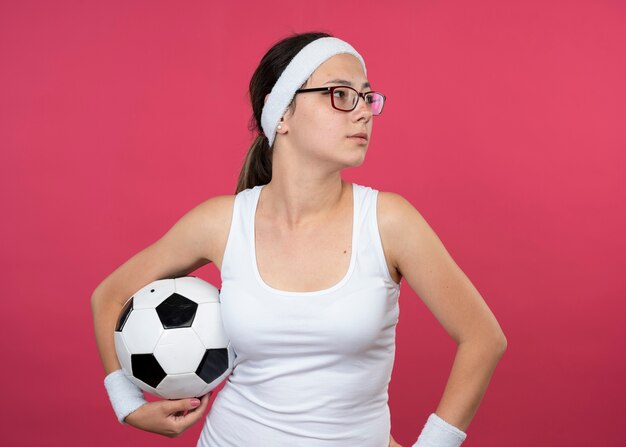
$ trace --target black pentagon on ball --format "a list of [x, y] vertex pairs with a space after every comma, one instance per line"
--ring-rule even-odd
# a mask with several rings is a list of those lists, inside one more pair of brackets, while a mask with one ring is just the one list
[[181, 295], [174, 293], [160, 304], [156, 307], [156, 311], [162, 324], [165, 329], [181, 328], [186, 327], [191, 327], [197, 310], [198, 304], [187, 298]]
[[131, 297], [124, 306], [117, 321], [115, 332], [121, 332], [130, 314], [133, 309], [133, 297]]
[[155, 389], [161, 381], [166, 377], [166, 373], [162, 368], [153, 354], [131, 354], [131, 363], [132, 373], [134, 377], [142, 381]]
[[220, 349], [207, 349], [195, 373], [207, 383], [210, 383], [222, 375], [227, 369], [229, 364], [228, 351], [225, 347]]

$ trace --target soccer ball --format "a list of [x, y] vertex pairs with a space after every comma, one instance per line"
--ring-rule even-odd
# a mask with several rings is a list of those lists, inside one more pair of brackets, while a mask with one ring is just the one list
[[218, 386], [231, 373], [235, 355], [223, 327], [220, 311], [219, 290], [212, 285], [196, 277], [183, 277], [172, 279], [158, 280], [147, 285], [130, 298], [121, 311], [114, 333], [115, 349], [125, 375], [140, 388], [161, 398], [174, 399], [202, 396]]

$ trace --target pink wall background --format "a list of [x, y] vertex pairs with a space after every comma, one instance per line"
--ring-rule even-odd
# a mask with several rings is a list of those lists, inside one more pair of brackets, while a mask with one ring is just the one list
[[[247, 84], [261, 56], [275, 41], [293, 32], [324, 30], [349, 41], [365, 56], [372, 85], [389, 96], [385, 114], [375, 121], [374, 135], [364, 166], [344, 172], [348, 180], [404, 195], [419, 209], [496, 314], [510, 344], [496, 371], [464, 446], [625, 446], [625, 335], [622, 323], [626, 308], [626, 185], [626, 4], [622, 1], [417, 1], [301, 2], [165, 1], [0, 1], [0, 174], [2, 304], [0, 390], [0, 446], [136, 445], [195, 446], [200, 424], [175, 441], [122, 426], [115, 420], [102, 384], [103, 374], [94, 342], [89, 299], [93, 288], [120, 263], [162, 235], [184, 212], [210, 196], [232, 193], [249, 142]], [[393, 437], [409, 447], [441, 396], [454, 354], [454, 343], [404, 282], [397, 338], [397, 355], [390, 390]], [[207, 266], [197, 275], [219, 285], [217, 270]]]

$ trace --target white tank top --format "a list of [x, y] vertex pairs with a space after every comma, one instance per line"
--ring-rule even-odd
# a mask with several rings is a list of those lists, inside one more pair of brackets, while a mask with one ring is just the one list
[[208, 415], [197, 445], [201, 447], [388, 447], [390, 431], [390, 417], [388, 405], [388, 389], [395, 353], [395, 330], [399, 314], [398, 300], [400, 287], [389, 274], [382, 247], [376, 217], [377, 190], [353, 184], [353, 227], [350, 265], [344, 277], [332, 287], [314, 292], [290, 292], [272, 288], [263, 281], [257, 269], [254, 232], [254, 219], [262, 185], [242, 191], [236, 195], [231, 226], [222, 264], [221, 311], [225, 330], [237, 355], [232, 374], [217, 395]]

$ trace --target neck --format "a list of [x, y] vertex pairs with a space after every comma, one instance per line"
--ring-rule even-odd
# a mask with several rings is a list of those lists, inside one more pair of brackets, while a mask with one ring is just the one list
[[340, 178], [338, 171], [334, 175], [316, 176], [309, 172], [305, 174], [292, 171], [288, 173], [279, 173], [273, 172], [272, 179], [263, 189], [263, 202], [258, 206], [263, 208], [263, 213], [279, 221], [290, 229], [305, 227], [312, 225], [329, 216], [340, 204], [349, 190], [349, 185]]

